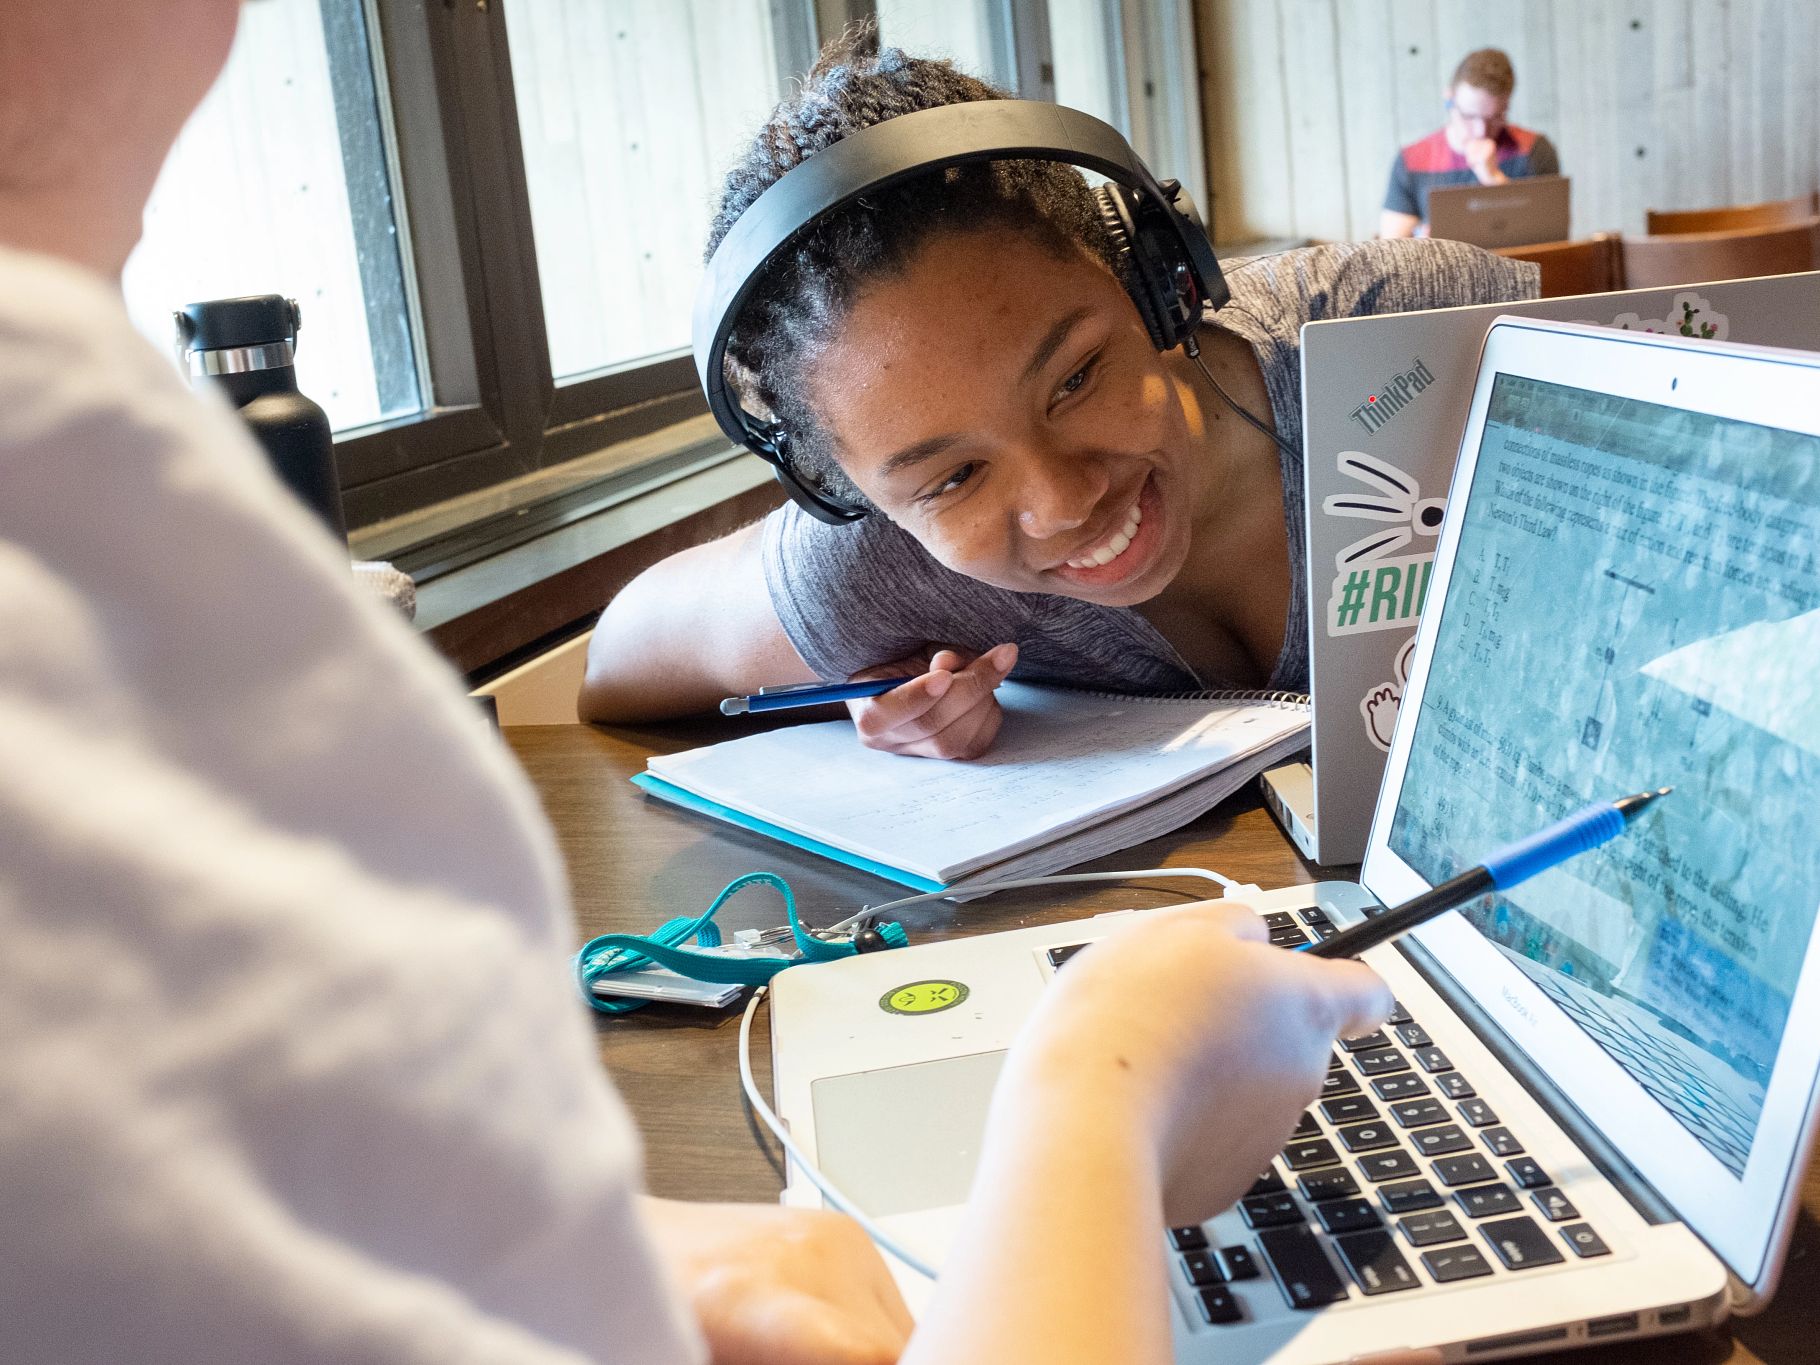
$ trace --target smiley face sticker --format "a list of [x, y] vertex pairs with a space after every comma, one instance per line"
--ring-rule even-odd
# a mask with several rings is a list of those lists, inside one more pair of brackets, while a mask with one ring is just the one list
[[931, 979], [909, 983], [887, 992], [879, 1001], [880, 1008], [889, 1013], [910, 1016], [921, 1016], [941, 1012], [959, 1005], [967, 999], [970, 991], [966, 985], [953, 980]]

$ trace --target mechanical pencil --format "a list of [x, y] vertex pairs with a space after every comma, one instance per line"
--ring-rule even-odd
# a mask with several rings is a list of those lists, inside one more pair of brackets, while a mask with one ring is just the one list
[[718, 703], [721, 713], [729, 716], [844, 701], [879, 695], [915, 679], [911, 675], [843, 683], [813, 683], [763, 688], [758, 693], [743, 697], [729, 697]]

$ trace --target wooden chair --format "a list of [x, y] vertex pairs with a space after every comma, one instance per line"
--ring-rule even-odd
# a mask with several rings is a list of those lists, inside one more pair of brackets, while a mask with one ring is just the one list
[[1811, 193], [1783, 200], [1696, 210], [1670, 211], [1649, 210], [1646, 216], [1646, 232], [1651, 235], [1670, 235], [1747, 229], [1794, 224], [1815, 216], [1820, 211], [1819, 194]]
[[1589, 238], [1501, 248], [1496, 253], [1511, 259], [1534, 262], [1541, 267], [1541, 296], [1547, 298], [1612, 291], [1621, 287], [1618, 234], [1598, 233]]
[[1628, 288], [1657, 287], [1805, 271], [1820, 263], [1820, 217], [1811, 217], [1795, 224], [1751, 229], [1652, 236], [1623, 235], [1620, 246], [1622, 287]]

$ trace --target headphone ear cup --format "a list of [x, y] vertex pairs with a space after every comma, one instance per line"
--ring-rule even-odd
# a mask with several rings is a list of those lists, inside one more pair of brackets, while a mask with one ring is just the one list
[[1177, 342], [1168, 323], [1167, 299], [1174, 292], [1138, 229], [1135, 208], [1136, 194], [1125, 187], [1110, 182], [1095, 188], [1093, 195], [1101, 221], [1113, 245], [1122, 279], [1157, 350], [1170, 350]]
[[798, 471], [790, 454], [787, 432], [780, 424], [772, 423], [767, 433], [767, 450], [747, 444], [771, 465], [775, 478], [796, 504], [816, 519], [830, 525], [844, 525], [863, 519], [868, 510], [835, 499], [816, 480]]

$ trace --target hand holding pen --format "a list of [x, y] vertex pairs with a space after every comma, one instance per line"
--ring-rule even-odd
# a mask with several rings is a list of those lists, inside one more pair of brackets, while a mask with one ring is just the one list
[[[729, 698], [720, 705], [725, 714], [847, 701], [861, 742], [868, 747], [907, 755], [956, 759], [976, 758], [990, 747], [1003, 717], [993, 693], [1016, 665], [1017, 645], [1005, 642], [976, 657], [958, 650], [940, 649], [873, 667], [856, 674], [848, 683], [772, 689], [744, 698]], [[855, 695], [855, 690], [869, 685], [870, 695]]]
[[1313, 956], [1350, 958], [1490, 891], [1508, 889], [1574, 856], [1617, 837], [1652, 804], [1673, 790], [1666, 787], [1608, 802], [1592, 803], [1539, 832], [1501, 848], [1478, 865], [1395, 907], [1384, 910], [1354, 927], [1304, 948]]

